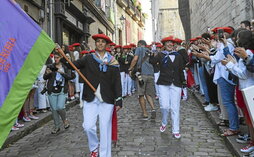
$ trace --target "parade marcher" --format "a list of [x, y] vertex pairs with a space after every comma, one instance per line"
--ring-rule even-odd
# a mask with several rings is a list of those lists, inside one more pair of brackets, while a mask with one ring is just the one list
[[51, 133], [54, 134], [58, 133], [60, 130], [60, 120], [59, 116], [60, 116], [64, 124], [65, 129], [69, 128], [70, 125], [68, 119], [67, 121], [65, 106], [66, 95], [68, 88], [68, 80], [74, 79], [75, 78], [75, 74], [60, 62], [61, 56], [58, 52], [55, 52], [54, 57], [55, 63], [48, 65], [48, 66], [45, 73], [43, 77], [46, 80], [48, 80], [47, 85], [47, 89], [49, 101], [55, 126]]
[[[88, 143], [91, 157], [95, 157], [99, 156], [104, 157], [111, 157], [111, 148], [112, 126], [112, 116], [114, 105], [115, 104], [117, 112], [122, 106], [122, 95], [119, 65], [115, 59], [110, 53], [106, 51], [106, 45], [112, 42], [109, 37], [103, 34], [96, 34], [91, 37], [95, 40], [96, 52], [89, 55], [89, 54], [82, 58], [72, 63], [86, 76], [88, 81], [98, 90], [100, 91], [103, 101], [102, 103], [94, 94], [94, 92], [85, 82], [84, 86], [84, 90], [82, 98], [84, 100], [83, 113], [84, 120], [83, 125], [84, 131], [86, 132], [88, 139]], [[97, 126], [96, 128], [97, 117], [99, 117], [100, 139], [100, 143], [97, 136]], [[73, 68], [69, 64], [62, 60], [69, 68]]]
[[140, 40], [138, 43], [138, 46], [135, 51], [135, 55], [130, 66], [129, 71], [130, 75], [131, 75], [135, 65], [137, 64], [137, 66], [136, 66], [139, 73], [139, 77], [137, 85], [138, 85], [138, 89], [139, 101], [143, 114], [143, 118], [146, 119], [148, 119], [148, 114], [146, 109], [146, 105], [145, 98], [146, 96], [146, 99], [150, 105], [152, 110], [151, 113], [151, 119], [155, 119], [156, 115], [156, 113], [154, 105], [153, 98], [151, 98], [155, 95], [154, 86], [154, 74], [153, 65], [149, 63], [149, 55], [150, 53], [148, 48], [146, 48], [147, 45], [145, 41], [144, 40]]
[[115, 48], [116, 44], [112, 42], [112, 43], [109, 44], [111, 53], [111, 55], [115, 56], [113, 55], [115, 55]]
[[120, 56], [122, 52], [122, 46], [121, 45], [117, 45], [113, 48], [115, 49], [115, 53], [114, 56], [117, 61]]
[[123, 97], [130, 96], [132, 95], [131, 90], [132, 84], [132, 80], [130, 76], [129, 75], [128, 70], [130, 66], [131, 62], [133, 58], [133, 54], [130, 51], [132, 46], [126, 45], [122, 47], [123, 49], [123, 51], [121, 55], [118, 59], [120, 66], [120, 71], [122, 87], [122, 95]]
[[[77, 72], [75, 70], [75, 74], [76, 76], [74, 80], [73, 79], [75, 86], [75, 95], [73, 96], [71, 96], [71, 100], [74, 100], [76, 97], [79, 101], [80, 94], [79, 81], [79, 77]], [[74, 57], [74, 59], [75, 61], [79, 59], [80, 57], [81, 48], [81, 44], [79, 43], [75, 43], [73, 44], [72, 45], [72, 46], [74, 49], [73, 53]]]
[[173, 36], [169, 36], [161, 40], [164, 46], [165, 50], [155, 56], [151, 55], [150, 60], [151, 64], [155, 64], [159, 63], [160, 67], [160, 75], [158, 80], [157, 83], [159, 86], [159, 97], [160, 107], [162, 115], [162, 124], [159, 131], [164, 132], [168, 123], [168, 119], [169, 111], [171, 111], [172, 127], [172, 131], [173, 135], [176, 139], [181, 137], [180, 130], [180, 104], [182, 87], [185, 81], [184, 75], [183, 71], [185, 66], [184, 61], [181, 55], [173, 49], [174, 47], [174, 41], [175, 43]]

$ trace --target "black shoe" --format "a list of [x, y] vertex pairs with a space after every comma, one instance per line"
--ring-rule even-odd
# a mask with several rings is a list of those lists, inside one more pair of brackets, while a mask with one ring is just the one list
[[209, 102], [205, 101], [207, 102], [202, 103], [202, 106], [206, 106], [209, 105]]
[[236, 138], [237, 143], [246, 144], [250, 142], [250, 136], [247, 134], [246, 134], [242, 136], [237, 138], [237, 140]]
[[64, 128], [67, 129], [71, 126], [70, 125], [68, 121], [66, 120], [64, 123]]
[[151, 115], [151, 119], [155, 119], [156, 117], [156, 111], [154, 110], [152, 110]]
[[60, 130], [60, 128], [54, 128], [51, 132], [51, 134], [57, 134]]

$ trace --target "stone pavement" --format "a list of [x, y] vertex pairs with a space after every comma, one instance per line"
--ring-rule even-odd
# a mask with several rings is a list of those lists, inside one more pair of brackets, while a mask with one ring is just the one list
[[[164, 133], [160, 133], [159, 129], [160, 125], [160, 115], [159, 108], [157, 111], [157, 116], [156, 120], [142, 120], [140, 109], [137, 99], [137, 95], [124, 99], [124, 108], [118, 113], [119, 125], [119, 140], [116, 148], [112, 148], [112, 157], [141, 157], [145, 156], [156, 157], [176, 157], [221, 156], [232, 156], [232, 155], [226, 146], [223, 139], [219, 137], [217, 131], [193, 98], [191, 98], [186, 102], [182, 102], [181, 111], [181, 130], [182, 138], [179, 140], [173, 138], [171, 132], [170, 125]], [[51, 121], [45, 125], [6, 148], [0, 152], [0, 156], [7, 157], [80, 157], [78, 156], [88, 157], [88, 153], [87, 138], [83, 132], [82, 123], [82, 111], [77, 105], [68, 111], [68, 116], [72, 126], [67, 130], [63, 130], [57, 135], [49, 134], [53, 126], [53, 122]], [[156, 100], [157, 109], [159, 106]]]

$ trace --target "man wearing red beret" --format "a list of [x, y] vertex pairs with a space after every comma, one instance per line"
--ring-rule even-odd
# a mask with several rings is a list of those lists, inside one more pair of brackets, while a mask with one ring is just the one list
[[[84, 99], [83, 114], [84, 119], [83, 126], [85, 132], [86, 132], [88, 139], [89, 150], [91, 151], [90, 157], [111, 157], [112, 118], [113, 109], [115, 104], [117, 112], [122, 106], [122, 93], [120, 76], [119, 65], [115, 59], [110, 53], [106, 52], [106, 48], [107, 44], [111, 43], [110, 38], [103, 34], [97, 34], [92, 36], [95, 41], [96, 50], [95, 53], [86, 55], [86, 56], [78, 60], [73, 62], [76, 67], [80, 69], [81, 73], [83, 71], [84, 76], [86, 76], [88, 81], [99, 91], [101, 95], [102, 101], [95, 96], [93, 90], [86, 84], [84, 84], [84, 90], [82, 98]], [[96, 122], [99, 117], [100, 141], [99, 141], [96, 133], [97, 131]], [[70, 65], [63, 60], [68, 67], [72, 68]]]
[[131, 78], [128, 73], [128, 70], [130, 66], [131, 62], [133, 58], [133, 54], [130, 53], [131, 47], [130, 45], [126, 45], [122, 47], [123, 49], [123, 51], [121, 55], [118, 59], [120, 65], [120, 69], [121, 73], [120, 72], [121, 77], [122, 87], [122, 97], [131, 96], [132, 79]]

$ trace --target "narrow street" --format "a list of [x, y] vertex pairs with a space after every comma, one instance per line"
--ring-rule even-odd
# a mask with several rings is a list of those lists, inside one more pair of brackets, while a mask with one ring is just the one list
[[[233, 156], [226, 147], [222, 138], [218, 136], [218, 134], [201, 109], [193, 98], [191, 98], [186, 102], [182, 102], [181, 111], [181, 130], [182, 138], [179, 140], [173, 139], [170, 126], [164, 133], [159, 132], [160, 122], [160, 114], [158, 102], [156, 100], [157, 112], [157, 116], [155, 121], [151, 120], [142, 120], [139, 106], [136, 95], [126, 98], [124, 101], [124, 108], [119, 113], [119, 140], [116, 148], [112, 147], [113, 157], [139, 157], [143, 156], [160, 157], [180, 157], [217, 156]], [[68, 111], [68, 116], [71, 123], [71, 127], [65, 131], [62, 130], [58, 135], [52, 135], [50, 132], [53, 126], [53, 121], [51, 121], [42, 127], [38, 129], [9, 147], [0, 152], [0, 157], [76, 157], [80, 156], [87, 157], [89, 152], [88, 149], [87, 140], [82, 128], [82, 110], [79, 106], [75, 106]]]

